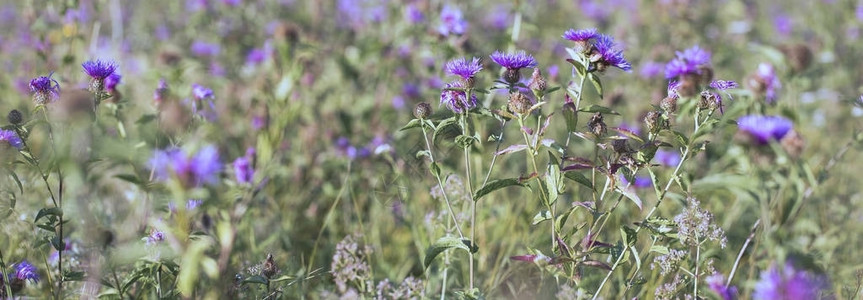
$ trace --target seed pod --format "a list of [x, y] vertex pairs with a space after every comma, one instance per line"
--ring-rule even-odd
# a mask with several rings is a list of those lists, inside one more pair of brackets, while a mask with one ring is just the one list
[[23, 121], [23, 117], [21, 112], [16, 109], [12, 109], [7, 116], [7, 119], [9, 123], [16, 125], [20, 125]]
[[677, 109], [677, 104], [678, 98], [676, 97], [671, 96], [663, 99], [660, 103], [660, 107], [666, 112], [670, 114], [676, 113]]
[[419, 119], [424, 119], [428, 118], [431, 114], [432, 113], [432, 109], [431, 105], [425, 102], [420, 102], [422, 103], [417, 104], [415, 108], [414, 109], [414, 116]]

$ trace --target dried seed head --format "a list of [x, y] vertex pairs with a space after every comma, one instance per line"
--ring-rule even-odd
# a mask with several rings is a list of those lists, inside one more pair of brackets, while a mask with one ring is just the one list
[[425, 119], [429, 117], [432, 113], [432, 109], [431, 105], [425, 102], [420, 102], [422, 103], [417, 104], [415, 108], [414, 109], [414, 116], [419, 119]]
[[632, 151], [628, 144], [626, 139], [614, 139], [612, 142], [612, 147], [615, 152], [619, 154], [624, 154], [631, 153]]
[[604, 136], [607, 132], [607, 126], [604, 122], [604, 119], [601, 113], [596, 112], [591, 118], [588, 122], [588, 128], [591, 133], [598, 137]]
[[531, 81], [529, 84], [529, 88], [534, 91], [535, 94], [542, 94], [547, 88], [547, 83], [544, 77], [543, 77], [539, 68], [535, 68], [533, 72]]
[[662, 130], [668, 128], [668, 124], [667, 120], [665, 120], [661, 111], [651, 111], [645, 116], [644, 120], [646, 124], [647, 128], [650, 133], [657, 133]]
[[9, 123], [16, 125], [20, 125], [23, 121], [23, 117], [21, 112], [16, 109], [12, 109], [7, 116], [7, 119]]
[[667, 97], [660, 101], [660, 107], [666, 112], [670, 114], [676, 113], [677, 109], [677, 104], [678, 98], [676, 97]]
[[516, 92], [510, 95], [510, 99], [508, 103], [508, 107], [511, 112], [521, 115], [528, 114], [532, 105], [533, 105], [531, 101], [527, 96], [520, 92]]
[[261, 274], [269, 279], [273, 278], [273, 276], [274, 276], [280, 272], [279, 268], [277, 267], [272, 254], [268, 254], [263, 266], [261, 273]]
[[700, 97], [698, 103], [698, 108], [704, 110], [714, 108], [718, 105], [714, 104], [719, 102], [717, 100], [717, 95], [714, 93], [706, 90], [701, 92]]

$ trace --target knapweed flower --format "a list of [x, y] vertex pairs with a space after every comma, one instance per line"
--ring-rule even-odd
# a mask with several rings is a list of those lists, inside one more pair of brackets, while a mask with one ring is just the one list
[[1, 148], [5, 142], [10, 146], [15, 148], [19, 150], [23, 147], [23, 142], [16, 132], [12, 130], [8, 130], [0, 129], [0, 146]]
[[15, 265], [15, 278], [22, 281], [29, 280], [35, 283], [39, 282], [39, 276], [36, 267], [31, 264], [25, 260]]
[[609, 66], [613, 66], [628, 72], [632, 69], [631, 65], [625, 58], [621, 49], [620, 50], [613, 38], [607, 35], [600, 34], [596, 37], [596, 41], [594, 45], [594, 51], [591, 55], [591, 61], [595, 63], [597, 70], [604, 71]]
[[698, 75], [702, 74], [704, 68], [709, 66], [711, 59], [711, 52], [702, 49], [697, 45], [682, 52], [676, 52], [676, 57], [666, 64], [665, 73], [665, 77], [668, 79], [677, 78], [686, 75]]
[[114, 73], [112, 75], [108, 76], [105, 80], [104, 85], [105, 83], [105, 89], [109, 91], [114, 91], [116, 87], [120, 82], [121, 84], [122, 77], [120, 74]]
[[215, 98], [213, 91], [207, 87], [197, 84], [192, 84], [192, 94], [195, 101], [191, 103], [193, 112], [201, 116], [208, 121], [212, 122], [217, 119], [218, 115], [216, 111], [215, 104], [213, 101]]
[[565, 32], [562, 37], [568, 40], [575, 42], [581, 42], [588, 41], [591, 39], [598, 37], [598, 33], [596, 28], [590, 28], [588, 29], [581, 29], [577, 30], [573, 29], [570, 29]]
[[749, 77], [747, 81], [748, 86], [754, 93], [765, 96], [766, 102], [770, 104], [774, 103], [776, 100], [778, 91], [781, 87], [781, 84], [773, 66], [767, 63], [760, 63], [756, 72], [756, 73]]
[[829, 289], [829, 284], [825, 277], [816, 275], [805, 271], [797, 270], [789, 263], [786, 263], [784, 267], [779, 267], [774, 265], [768, 270], [761, 273], [759, 282], [756, 283], [753, 294], [753, 299], [760, 300], [822, 299], [827, 299], [827, 293]]
[[441, 93], [440, 100], [441, 105], [445, 105], [456, 114], [460, 114], [470, 110], [478, 106], [478, 100], [475, 93], [471, 95], [470, 99], [467, 99], [465, 91], [458, 89], [463, 89], [464, 87], [462, 83], [457, 81], [452, 83], [447, 84]]
[[233, 163], [233, 166], [237, 182], [242, 183], [251, 183], [254, 175], [254, 169], [253, 162], [255, 158], [255, 154], [256, 152], [255, 148], [248, 148], [245, 155], [236, 159]]
[[718, 295], [719, 295], [722, 300], [737, 300], [737, 288], [733, 286], [726, 286], [725, 281], [725, 276], [719, 273], [715, 273], [705, 279], [705, 282], [712, 291]]
[[40, 76], [32, 79], [29, 83], [29, 88], [33, 95], [33, 101], [37, 104], [44, 104], [54, 102], [59, 96], [60, 90], [59, 83], [51, 77], [53, 73], [46, 76]]
[[768, 144], [771, 140], [778, 141], [782, 139], [792, 129], [793, 125], [790, 120], [780, 116], [747, 115], [738, 119], [737, 123], [740, 130], [752, 137], [757, 144], [762, 145]]
[[461, 10], [454, 6], [449, 4], [445, 4], [442, 9], [440, 19], [441, 24], [439, 25], [437, 29], [440, 34], [444, 36], [449, 36], [450, 34], [461, 35], [466, 32], [468, 24], [464, 18]]
[[91, 81], [89, 87], [91, 91], [100, 91], [104, 90], [105, 80], [115, 72], [117, 68], [116, 64], [112, 62], [97, 60], [93, 61], [88, 61], [82, 64], [82, 67], [87, 75], [91, 77]]
[[738, 86], [737, 82], [733, 81], [719, 80], [714, 80], [708, 85], [712, 88], [719, 90], [724, 90], [737, 88]]
[[175, 148], [156, 151], [150, 161], [150, 167], [154, 170], [156, 177], [162, 180], [167, 180], [173, 177], [177, 178], [185, 187], [199, 187], [205, 184], [214, 184], [218, 182], [219, 173], [221, 168], [218, 151], [215, 146], [209, 145], [203, 147], [197, 152], [190, 155], [180, 149]]
[[468, 61], [464, 58], [460, 58], [449, 61], [445, 66], [445, 69], [447, 73], [461, 77], [465, 83], [472, 83], [469, 85], [472, 85], [475, 75], [483, 69], [479, 58], [474, 58], [470, 61]]
[[524, 51], [520, 51], [513, 53], [504, 53], [496, 50], [490, 57], [493, 61], [506, 69], [502, 79], [511, 84], [517, 83], [520, 79], [520, 75], [519, 71], [523, 68], [530, 67], [536, 67], [537, 63], [533, 56], [528, 54]]

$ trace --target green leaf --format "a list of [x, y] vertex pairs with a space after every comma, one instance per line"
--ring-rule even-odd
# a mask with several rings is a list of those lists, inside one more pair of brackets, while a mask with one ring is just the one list
[[470, 252], [471, 250], [469, 246], [471, 243], [470, 241], [465, 239], [463, 240], [456, 237], [448, 236], [441, 238], [431, 245], [427, 251], [426, 255], [424, 259], [424, 264], [427, 269], [430, 265], [438, 255], [447, 250], [453, 248], [461, 249]]
[[594, 104], [587, 107], [583, 107], [578, 111], [592, 113], [599, 112], [603, 114], [606, 114], [619, 115], [619, 113], [609, 108]]
[[13, 172], [10, 168], [9, 173], [11, 178], [12, 177], [16, 183], [18, 187], [21, 194], [23, 194], [23, 186], [20, 180], [20, 179], [15, 172]]
[[560, 89], [562, 87], [558, 86], [555, 86], [550, 88], [545, 91], [544, 90], [544, 95], [546, 95], [546, 96]]
[[135, 123], [139, 125], [146, 124], [156, 119], [157, 117], [157, 115], [153, 114], [144, 114], [146, 115], [142, 115]]
[[627, 198], [629, 199], [641, 210], [643, 209], [642, 204], [642, 202], [640, 198], [636, 193], [629, 189], [625, 189], [618, 187], [617, 186], [616, 191], [623, 195]]
[[436, 162], [432, 162], [430, 165], [430, 172], [437, 178], [441, 177], [440, 176], [440, 169], [437, 163]]
[[288, 280], [295, 279], [295, 277], [293, 276], [285, 275], [280, 276], [280, 277], [273, 279], [270, 280], [271, 283], [275, 283]]
[[433, 138], [432, 140], [433, 142], [437, 140], [438, 135], [442, 133], [446, 129], [449, 127], [453, 126], [457, 126], [457, 122], [458, 122], [456, 117], [450, 117], [452, 118], [445, 119], [440, 122], [437, 126], [433, 134]]
[[604, 98], [603, 97], [603, 89], [600, 78], [593, 73], [588, 73], [588, 78], [592, 83], [598, 94], [600, 99]]
[[51, 238], [51, 243], [55, 250], [60, 251], [62, 250], [60, 249], [65, 249], [65, 243], [59, 236], [55, 236]]
[[633, 246], [637, 241], [637, 234], [633, 228], [627, 226], [623, 226], [620, 230], [622, 236], [624, 240], [624, 245], [629, 246]]
[[83, 281], [84, 279], [85, 272], [81, 271], [65, 271], [62, 280], [66, 282], [75, 281]]
[[508, 178], [504, 179], [500, 179], [491, 181], [486, 184], [480, 188], [476, 191], [473, 197], [474, 201], [478, 201], [482, 197], [496, 190], [507, 187], [514, 186], [523, 186], [522, 181], [518, 178]]
[[583, 175], [575, 171], [572, 171], [564, 173], [564, 177], [577, 182], [593, 190], [594, 188], [590, 180]]
[[[580, 61], [573, 59], [566, 59], [567, 62], [574, 66], [579, 76], [580, 77], [584, 77], [586, 73], [586, 68]], [[571, 51], [570, 54], [574, 53], [570, 50], [572, 49], [567, 48], [568, 51]]]
[[467, 148], [471, 147], [476, 139], [476, 138], [472, 136], [462, 135], [458, 135], [455, 140], [456, 144], [463, 148]]
[[688, 138], [682, 133], [678, 131], [673, 131], [674, 134], [677, 140], [681, 145], [681, 146], [685, 146], [689, 145], [689, 138]]
[[413, 119], [410, 121], [404, 126], [400, 129], [398, 130], [400, 131], [404, 131], [408, 129], [414, 128], [422, 126], [422, 123], [420, 119]]
[[418, 159], [424, 156], [431, 158], [431, 154], [430, 151], [426, 150], [421, 150], [416, 153], [416, 158], [418, 158]]
[[254, 275], [246, 278], [242, 281], [242, 284], [246, 284], [251, 283], [265, 285], [268, 283], [268, 279], [260, 275]]
[[660, 184], [658, 178], [651, 168], [647, 168], [648, 171], [652, 182], [652, 185], [656, 195], [656, 199], [660, 199], [662, 196], [660, 189]]
[[548, 164], [544, 184], [545, 182], [548, 202], [549, 206], [555, 203], [561, 193], [562, 185], [562, 177], [560, 171], [559, 165], [551, 163], [552, 164]]
[[656, 252], [665, 255], [669, 254], [669, 250], [667, 247], [659, 245], [653, 245], [650, 249], [649, 251], [652, 252]]
[[114, 176], [114, 177], [128, 182], [137, 185], [142, 185], [142, 181], [135, 175], [131, 174], [119, 174]]
[[39, 210], [34, 221], [34, 223], [39, 221], [42, 217], [49, 216], [56, 216], [58, 217], [63, 215], [63, 213], [61, 209], [57, 207], [54, 207], [50, 208], [43, 208]]
[[543, 210], [536, 214], [534, 217], [531, 225], [536, 225], [547, 220], [551, 220], [551, 215], [549, 211], [545, 210]]

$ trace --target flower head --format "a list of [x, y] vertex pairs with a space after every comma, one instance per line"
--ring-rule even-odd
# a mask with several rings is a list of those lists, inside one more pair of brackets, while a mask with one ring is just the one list
[[111, 91], [115, 90], [116, 86], [120, 83], [121, 83], [122, 76], [120, 75], [121, 74], [113, 73], [105, 79], [105, 89]]
[[465, 33], [468, 25], [467, 21], [464, 19], [462, 11], [456, 7], [448, 4], [445, 4], [442, 9], [440, 19], [441, 23], [437, 29], [440, 34], [444, 36], [449, 36], [450, 34], [461, 35]]
[[519, 51], [515, 53], [503, 53], [499, 51], [495, 51], [490, 57], [493, 61], [505, 68], [510, 69], [518, 70], [522, 68], [529, 67], [536, 67], [537, 63], [533, 56], [528, 54], [524, 51]]
[[167, 180], [172, 176], [176, 176], [185, 187], [198, 187], [204, 184], [214, 184], [218, 182], [218, 176], [221, 169], [221, 165], [218, 152], [215, 146], [209, 145], [202, 148], [196, 153], [190, 155], [179, 149], [175, 148], [156, 151], [150, 161], [150, 166], [154, 171], [158, 179]]
[[4, 142], [15, 148], [20, 150], [23, 146], [23, 142], [15, 131], [9, 130], [0, 129], [0, 146]]
[[789, 263], [786, 263], [784, 267], [778, 267], [774, 265], [768, 270], [761, 273], [759, 282], [755, 286], [753, 295], [753, 299], [759, 300], [774, 299], [821, 299], [825, 292], [827, 292], [829, 285], [825, 277], [816, 275], [805, 271], [797, 270]]
[[620, 50], [612, 37], [600, 33], [596, 38], [596, 41], [594, 45], [596, 51], [599, 55], [598, 66], [599, 71], [603, 70], [608, 66], [613, 66], [625, 71], [631, 71], [632, 68], [630, 63], [625, 58], [622, 50]]
[[749, 80], [748, 84], [756, 93], [764, 95], [767, 103], [774, 103], [777, 98], [778, 91], [781, 87], [781, 84], [773, 66], [767, 63], [760, 63], [756, 72]]
[[660, 165], [672, 167], [677, 166], [680, 162], [681, 158], [679, 153], [677, 151], [663, 150], [657, 150], [654, 156], [655, 159]]
[[36, 267], [31, 264], [25, 260], [15, 265], [15, 277], [19, 280], [29, 280], [35, 283], [39, 282], [39, 276]]
[[477, 73], [483, 69], [479, 58], [474, 58], [469, 62], [464, 58], [459, 58], [448, 62], [445, 66], [445, 69], [447, 73], [458, 76], [466, 80], [473, 78]]
[[755, 139], [755, 143], [762, 145], [768, 144], [771, 140], [778, 141], [780, 140], [792, 129], [793, 125], [790, 120], [780, 116], [747, 115], [738, 119], [737, 123], [740, 130], [748, 134]]
[[165, 233], [162, 231], [154, 229], [148, 236], [144, 238], [145, 241], [147, 245], [152, 245], [165, 240]]
[[234, 169], [237, 182], [244, 183], [251, 183], [254, 175], [254, 168], [253, 163], [255, 156], [255, 148], [248, 148], [245, 155], [236, 159], [233, 163], [233, 167]]
[[589, 40], [598, 37], [598, 33], [596, 28], [591, 28], [587, 29], [581, 29], [577, 30], [573, 29], [570, 29], [565, 32], [562, 37], [565, 39], [576, 42], [588, 41]]
[[38, 104], [43, 104], [52, 102], [58, 98], [60, 90], [59, 83], [51, 77], [53, 73], [46, 76], [40, 76], [32, 79], [29, 84], [30, 91], [33, 93], [33, 101]]
[[478, 105], [478, 101], [476, 94], [472, 94], [470, 99], [466, 99], [466, 92], [458, 89], [463, 89], [464, 87], [461, 82], [447, 83], [440, 97], [440, 103], [446, 106], [456, 114], [461, 114], [477, 106]]
[[116, 71], [117, 67], [116, 63], [98, 60], [93, 61], [88, 61], [82, 64], [85, 73], [89, 76], [95, 80], [104, 80], [110, 76]]
[[720, 90], [724, 90], [737, 88], [738, 86], [737, 82], [733, 81], [719, 80], [714, 80], [708, 85], [712, 88]]
[[199, 56], [208, 57], [217, 56], [220, 52], [220, 47], [218, 44], [201, 41], [195, 41], [190, 45], [190, 50], [194, 55]]
[[192, 85], [192, 93], [195, 99], [200, 100], [213, 98], [214, 94], [212, 90], [204, 86], [203, 86], [196, 83]]
[[697, 45], [682, 52], [676, 52], [676, 57], [667, 64], [665, 70], [665, 75], [667, 79], [677, 78], [682, 75], [691, 74], [701, 74], [702, 68], [708, 66], [711, 60], [711, 52], [702, 49]]
[[719, 273], [714, 273], [716, 274], [706, 277], [705, 281], [710, 289], [718, 295], [719, 295], [722, 300], [733, 300], [737, 299], [737, 287], [733, 286], [725, 286], [725, 276]]

